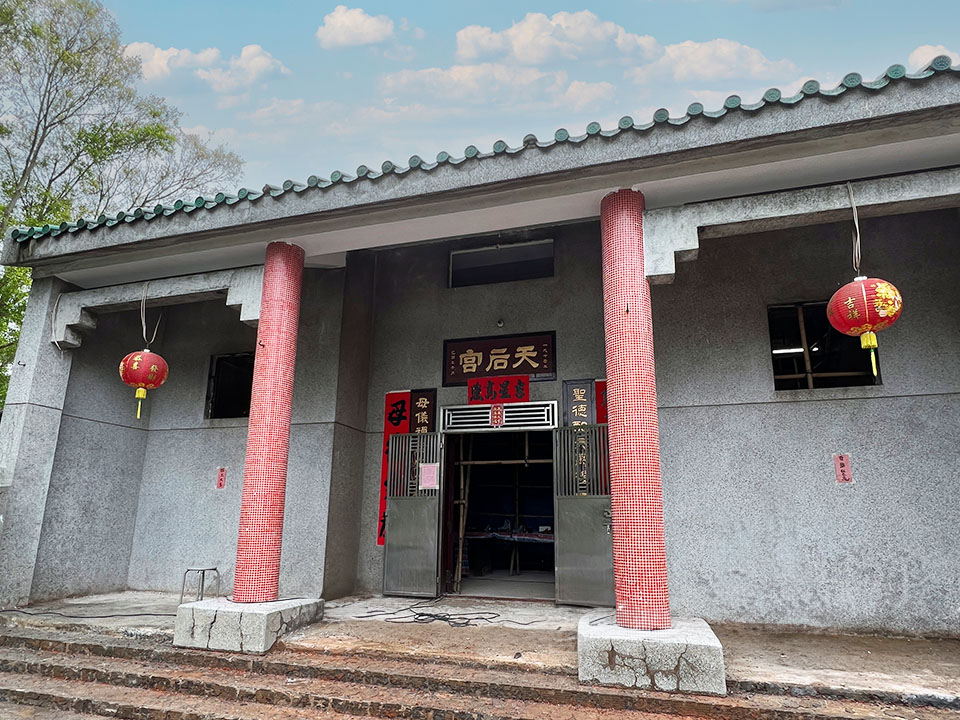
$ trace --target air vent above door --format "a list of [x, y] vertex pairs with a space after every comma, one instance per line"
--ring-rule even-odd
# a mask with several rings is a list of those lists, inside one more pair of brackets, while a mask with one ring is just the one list
[[446, 407], [442, 408], [443, 432], [463, 432], [545, 430], [557, 428], [557, 401], [540, 402], [513, 403], [503, 405], [503, 425], [494, 428], [491, 424], [491, 413], [492, 405], [473, 405]]

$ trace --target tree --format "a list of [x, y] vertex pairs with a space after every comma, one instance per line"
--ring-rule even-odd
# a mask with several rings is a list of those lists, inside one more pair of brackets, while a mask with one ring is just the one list
[[[136, 85], [141, 76], [139, 59], [125, 56], [120, 31], [112, 15], [96, 0], [0, 0], [0, 238], [15, 224], [39, 225], [98, 215], [109, 210], [148, 207], [187, 195], [204, 194], [238, 182], [243, 160], [223, 146], [210, 146], [206, 140], [184, 133], [180, 127], [181, 113], [157, 97], [139, 94]], [[7, 270], [0, 282], [0, 296], [7, 281], [15, 285], [24, 278]], [[5, 374], [9, 361], [0, 353], [0, 374]], [[10, 341], [0, 334], [0, 346]], [[0, 326], [9, 319], [0, 315]], [[0, 390], [0, 406], [5, 394]]]
[[20, 328], [30, 286], [30, 277], [28, 268], [6, 267], [0, 269], [0, 320], [0, 409], [6, 396], [9, 379], [9, 369], [13, 361]]

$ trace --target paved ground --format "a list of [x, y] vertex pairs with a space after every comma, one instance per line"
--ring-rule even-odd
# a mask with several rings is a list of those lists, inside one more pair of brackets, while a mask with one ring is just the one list
[[[377, 650], [391, 657], [432, 656], [466, 664], [514, 667], [561, 673], [576, 671], [576, 624], [584, 609], [534, 602], [512, 602], [453, 598], [419, 603], [410, 599], [376, 597], [342, 599], [326, 604], [324, 621], [288, 637], [285, 643], [291, 650], [346, 653], [352, 649]], [[751, 685], [801, 686], [847, 692], [960, 697], [960, 641], [795, 632], [739, 625], [713, 625], [724, 647], [728, 679], [748, 690]], [[125, 593], [57, 601], [28, 608], [33, 615], [3, 613], [0, 621], [29, 626], [87, 629], [131, 636], [171, 637], [177, 596], [154, 593]], [[124, 617], [93, 617], [120, 614]]]
[[0, 622], [16, 622], [19, 626], [43, 628], [56, 627], [79, 630], [88, 629], [133, 637], [172, 637], [179, 595], [162, 593], [130, 591], [126, 592], [87, 596], [40, 603], [26, 608], [21, 612], [0, 611]]

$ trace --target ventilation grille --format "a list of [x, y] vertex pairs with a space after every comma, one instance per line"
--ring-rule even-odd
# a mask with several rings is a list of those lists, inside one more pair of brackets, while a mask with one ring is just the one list
[[503, 405], [503, 425], [499, 427], [491, 427], [491, 405], [474, 405], [447, 407], [442, 408], [444, 432], [474, 432], [504, 430], [512, 431], [527, 430], [543, 430], [557, 428], [557, 401], [543, 402], [512, 403]]

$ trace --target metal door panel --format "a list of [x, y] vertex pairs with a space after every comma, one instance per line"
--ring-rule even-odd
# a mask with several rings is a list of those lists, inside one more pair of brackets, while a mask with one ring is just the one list
[[437, 583], [438, 535], [435, 529], [439, 510], [439, 499], [435, 497], [388, 497], [384, 571], [384, 594], [424, 597], [437, 597]]
[[[400, 434], [390, 437], [388, 449], [387, 504], [386, 510], [383, 589], [384, 594], [423, 597], [437, 597], [439, 588], [439, 526], [443, 479], [442, 435], [438, 433], [424, 434]], [[422, 464], [439, 464], [438, 488], [423, 488], [419, 482]]]
[[612, 536], [609, 531], [610, 525], [610, 496], [570, 496], [556, 498], [556, 581], [557, 603], [592, 606], [614, 606], [614, 582], [612, 548]]
[[556, 596], [558, 603], [593, 606], [614, 606], [614, 590], [607, 425], [580, 425], [555, 429], [554, 466]]

